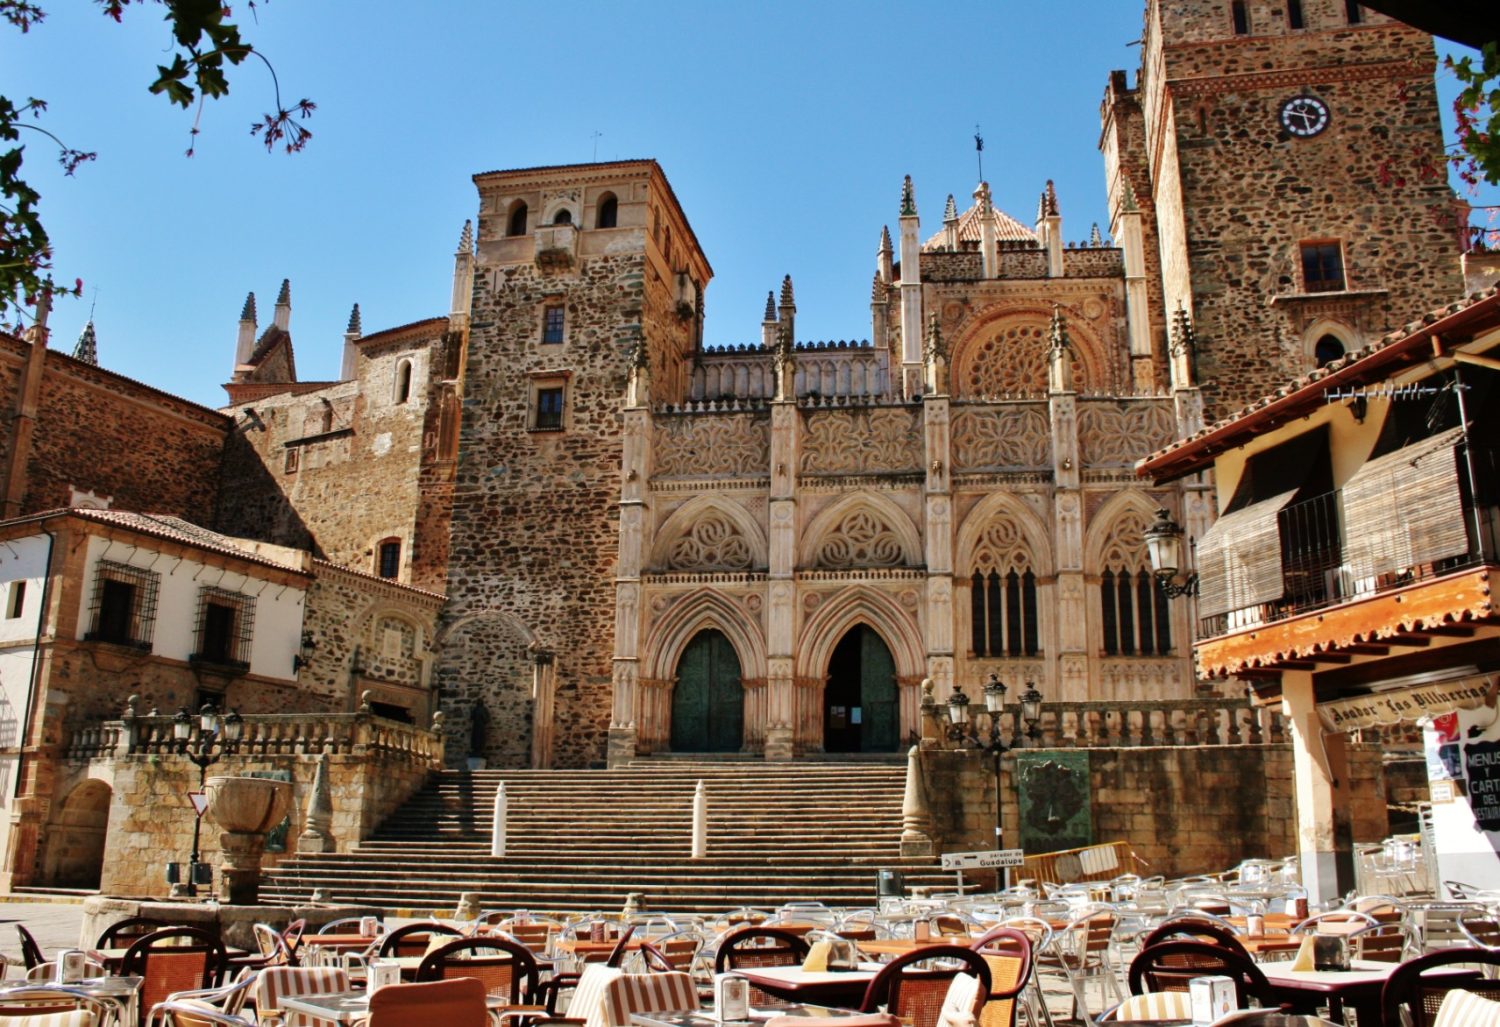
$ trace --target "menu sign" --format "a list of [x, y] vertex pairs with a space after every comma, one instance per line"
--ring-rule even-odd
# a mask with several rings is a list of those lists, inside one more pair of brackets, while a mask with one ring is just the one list
[[1482, 830], [1489, 831], [1500, 831], [1500, 741], [1471, 742], [1463, 745], [1465, 770], [1468, 778], [1469, 801], [1475, 821]]

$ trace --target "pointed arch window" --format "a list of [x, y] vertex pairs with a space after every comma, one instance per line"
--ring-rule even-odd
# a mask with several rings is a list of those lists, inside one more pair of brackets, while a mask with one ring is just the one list
[[1115, 525], [1105, 546], [1099, 581], [1102, 645], [1103, 654], [1111, 656], [1155, 656], [1170, 654], [1172, 647], [1169, 602], [1164, 592], [1155, 585], [1144, 541], [1145, 518], [1133, 511], [1122, 516]]
[[1036, 577], [1029, 548], [1018, 526], [1008, 518], [998, 517], [988, 525], [975, 551], [974, 566], [970, 579], [971, 603], [971, 652], [978, 657], [1018, 657], [1038, 655], [1041, 651]]

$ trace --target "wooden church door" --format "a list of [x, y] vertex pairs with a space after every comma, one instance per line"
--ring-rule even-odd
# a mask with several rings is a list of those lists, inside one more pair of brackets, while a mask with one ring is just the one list
[[893, 752], [899, 745], [899, 706], [893, 656], [877, 632], [863, 625], [848, 632], [836, 647], [830, 660], [828, 681], [824, 693], [824, 749], [829, 752]]
[[677, 681], [673, 691], [671, 715], [671, 749], [675, 752], [737, 752], [742, 748], [744, 694], [740, 679], [740, 665], [732, 643], [718, 630], [705, 630], [696, 635], [684, 650], [678, 664]]

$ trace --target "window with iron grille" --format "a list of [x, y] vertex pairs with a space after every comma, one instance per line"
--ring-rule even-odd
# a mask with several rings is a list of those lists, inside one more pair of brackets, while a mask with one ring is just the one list
[[191, 655], [192, 661], [245, 669], [249, 667], [254, 615], [254, 597], [215, 588], [200, 589], [196, 633], [198, 650]]
[[85, 640], [132, 646], [149, 651], [151, 647], [159, 585], [159, 575], [140, 568], [108, 561], [99, 561], [96, 566], [96, 576], [90, 611], [90, 627], [85, 633]]
[[401, 557], [401, 543], [399, 539], [391, 538], [382, 541], [379, 546], [378, 555], [378, 575], [383, 578], [394, 579], [399, 577]]
[[560, 387], [539, 388], [536, 393], [536, 402], [534, 428], [538, 430], [554, 430], [561, 429], [563, 424], [564, 389]]

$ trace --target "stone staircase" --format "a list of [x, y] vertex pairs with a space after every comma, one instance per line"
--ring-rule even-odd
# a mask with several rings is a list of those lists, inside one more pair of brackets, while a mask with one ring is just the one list
[[[260, 901], [277, 904], [306, 901], [317, 887], [331, 900], [419, 910], [453, 908], [462, 892], [477, 892], [484, 907], [572, 911], [620, 909], [628, 891], [642, 892], [650, 910], [702, 912], [807, 900], [854, 907], [875, 903], [876, 868], [899, 868], [910, 885], [951, 888], [953, 876], [938, 871], [933, 859], [901, 859], [899, 851], [905, 760], [786, 763], [676, 759], [637, 761], [627, 768], [608, 771], [486, 771], [441, 773], [351, 852], [297, 856], [266, 872]], [[708, 847], [706, 859], [690, 859], [692, 797], [700, 779], [708, 795]], [[503, 780], [508, 804], [506, 856], [489, 856], [494, 797]]]

